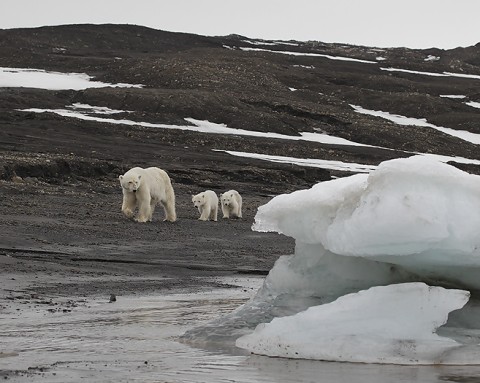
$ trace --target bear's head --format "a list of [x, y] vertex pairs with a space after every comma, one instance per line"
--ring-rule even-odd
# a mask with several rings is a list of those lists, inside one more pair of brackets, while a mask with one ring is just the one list
[[128, 174], [128, 172], [124, 175], [120, 175], [119, 178], [122, 188], [130, 192], [136, 192], [139, 188], [141, 184], [141, 175]]
[[194, 195], [192, 195], [192, 201], [195, 207], [197, 208], [205, 204], [205, 194], [201, 193], [200, 194]]
[[232, 205], [234, 201], [234, 197], [233, 193], [224, 193], [220, 195], [220, 198], [222, 205], [227, 206], [228, 206]]

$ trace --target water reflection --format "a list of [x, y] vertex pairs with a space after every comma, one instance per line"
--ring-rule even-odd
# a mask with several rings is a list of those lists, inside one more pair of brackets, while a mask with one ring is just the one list
[[243, 288], [218, 290], [209, 293], [147, 297], [121, 297], [113, 304], [99, 300], [89, 307], [79, 307], [68, 313], [51, 313], [43, 309], [22, 309], [21, 315], [7, 310], [0, 311], [0, 376], [7, 377], [9, 381], [56, 382], [100, 381], [105, 382], [153, 382], [157, 381], [206, 383], [227, 382], [271, 382], [286, 383], [297, 382], [380, 383], [480, 382], [480, 367], [390, 366], [291, 360], [250, 355], [234, 347], [232, 342], [204, 344], [200, 347], [178, 339], [187, 330], [230, 312], [246, 301], [255, 290], [243, 287], [261, 284], [261, 279], [235, 280]]

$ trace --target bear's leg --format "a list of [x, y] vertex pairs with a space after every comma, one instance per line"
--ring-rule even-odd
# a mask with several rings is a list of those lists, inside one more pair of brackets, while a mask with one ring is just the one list
[[131, 218], [133, 218], [136, 205], [136, 199], [135, 194], [131, 193], [124, 192], [123, 194], [122, 211], [126, 217]]
[[151, 204], [150, 196], [142, 196], [141, 198], [137, 198], [139, 202], [139, 212], [137, 217], [135, 220], [138, 222], [147, 222], [150, 218], [151, 220], [151, 207], [150, 202]]
[[238, 218], [242, 218], [242, 201], [241, 199], [238, 203], [237, 212], [237, 216]]
[[175, 222], [177, 218], [175, 206], [175, 196], [173, 188], [171, 185], [166, 187], [165, 193], [166, 197], [165, 201], [161, 201], [164, 208], [165, 213], [165, 217], [164, 221]]
[[238, 208], [238, 218], [242, 218], [242, 196], [239, 195], [238, 198], [238, 204], [237, 202]]
[[234, 201], [233, 200], [229, 206], [228, 205], [229, 211], [229, 217], [232, 218], [238, 218], [237, 213], [237, 207]]
[[228, 207], [227, 207], [222, 204], [221, 208], [222, 208], [223, 217], [224, 219], [228, 219], [229, 217], [229, 212]]
[[199, 220], [206, 221], [209, 219], [210, 209], [210, 207], [206, 204], [202, 206], [201, 214], [199, 218]]
[[150, 204], [150, 213], [148, 219], [149, 222], [153, 221], [152, 220], [153, 215], [155, 210], [156, 204], [156, 203], [153, 199]]
[[170, 201], [162, 201], [162, 206], [163, 204], [165, 214], [165, 218], [164, 221], [175, 222], [177, 217], [176, 218], [176, 214], [174, 202], [173, 203]]
[[217, 221], [218, 213], [218, 205], [216, 206], [214, 206], [211, 213], [211, 219], [216, 222]]

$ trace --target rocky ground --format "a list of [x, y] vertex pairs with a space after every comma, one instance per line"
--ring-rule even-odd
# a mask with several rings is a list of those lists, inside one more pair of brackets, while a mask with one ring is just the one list
[[[480, 160], [479, 146], [432, 129], [398, 125], [380, 118], [357, 114], [349, 104], [427, 120], [436, 125], [480, 134], [480, 110], [464, 104], [468, 101], [480, 102], [480, 80], [466, 77], [430, 76], [381, 70], [390, 67], [426, 72], [480, 75], [480, 46], [445, 51], [437, 50], [382, 49], [315, 42], [279, 44], [250, 40], [241, 36], [210, 37], [164, 32], [135, 26], [101, 25], [79, 25], [19, 30], [0, 30], [0, 66], [86, 73], [104, 82], [142, 84], [143, 88], [102, 88], [77, 91], [22, 88], [0, 88], [0, 268], [2, 279], [0, 308], [6, 308], [15, 301], [48, 302], [61, 296], [62, 309], [70, 310], [76, 299], [101, 296], [216, 287], [196, 277], [245, 273], [265, 274], [280, 255], [293, 253], [294, 241], [281, 235], [251, 232], [256, 209], [275, 195], [309, 187], [316, 183], [351, 173], [235, 157], [215, 149], [343, 161], [374, 165], [389, 159], [408, 156], [413, 152], [432, 153]], [[128, 111], [129, 120], [184, 125], [187, 117], [221, 123], [233, 128], [296, 135], [300, 132], [322, 132], [380, 148], [318, 144], [309, 142], [204, 133], [83, 121], [53, 114], [20, 111], [27, 108], [64, 108], [74, 102]], [[138, 224], [121, 216], [121, 195], [117, 176], [134, 166], [158, 166], [170, 173], [177, 196], [178, 223], [163, 223], [160, 210], [152, 223]], [[236, 188], [244, 197], [244, 219], [200, 223], [189, 197], [208, 188], [218, 192]], [[480, 166], [453, 164], [478, 175]], [[311, 55], [277, 54], [265, 50], [292, 51]], [[439, 97], [453, 94], [466, 96], [461, 100]], [[358, 61], [331, 59], [338, 56]], [[126, 112], [113, 118], [128, 118]], [[243, 50], [239, 48], [265, 49], [261, 51]]]

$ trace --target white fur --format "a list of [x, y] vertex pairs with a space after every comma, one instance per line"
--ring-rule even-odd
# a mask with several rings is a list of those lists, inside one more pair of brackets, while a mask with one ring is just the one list
[[217, 221], [218, 209], [218, 204], [219, 200], [217, 195], [214, 191], [208, 190], [203, 192], [196, 195], [192, 195], [192, 201], [195, 207], [197, 207], [200, 214], [199, 220], [205, 221], [209, 220]]
[[220, 194], [221, 206], [223, 214], [223, 218], [242, 218], [242, 198], [240, 194], [235, 190], [230, 190], [222, 194]]
[[138, 222], [144, 222], [151, 221], [155, 207], [159, 202], [164, 207], [165, 215], [165, 220], [172, 222], [176, 221], [175, 201], [175, 196], [171, 181], [167, 173], [163, 170], [156, 167], [150, 167], [145, 169], [138, 167], [131, 169], [124, 174], [119, 176], [120, 183], [122, 187], [123, 195], [122, 212], [129, 218], [133, 218], [135, 210], [138, 207], [138, 216], [134, 219]]

